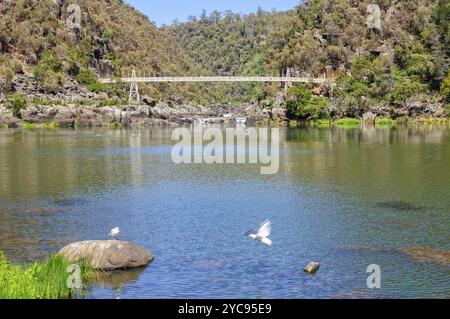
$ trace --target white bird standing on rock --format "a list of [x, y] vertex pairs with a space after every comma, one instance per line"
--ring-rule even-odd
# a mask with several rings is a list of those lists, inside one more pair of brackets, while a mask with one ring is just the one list
[[272, 224], [270, 220], [267, 220], [261, 224], [259, 229], [257, 231], [253, 230], [246, 233], [244, 234], [247, 236], [251, 238], [259, 241], [265, 245], [267, 246], [271, 246], [272, 245], [272, 241], [267, 237], [270, 237]]
[[120, 231], [119, 227], [115, 227], [117, 228], [112, 229], [109, 235], [115, 240], [117, 240], [118, 235], [119, 237]]

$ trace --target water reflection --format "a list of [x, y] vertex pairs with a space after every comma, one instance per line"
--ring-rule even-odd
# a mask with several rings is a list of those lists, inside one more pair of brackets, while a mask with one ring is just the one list
[[139, 268], [131, 270], [116, 271], [106, 272], [95, 272], [93, 280], [94, 284], [103, 287], [108, 287], [113, 289], [118, 290], [122, 288], [127, 285], [132, 284], [137, 282], [142, 274], [145, 268]]

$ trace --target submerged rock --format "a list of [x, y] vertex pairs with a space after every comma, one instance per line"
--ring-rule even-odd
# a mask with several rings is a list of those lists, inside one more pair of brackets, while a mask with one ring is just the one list
[[401, 201], [389, 201], [387, 202], [381, 202], [376, 204], [376, 206], [381, 208], [397, 210], [402, 211], [418, 211], [423, 209], [426, 208], [412, 203]]
[[320, 264], [317, 262], [311, 262], [304, 268], [304, 272], [311, 274], [315, 274], [320, 268]]
[[110, 270], [127, 269], [141, 267], [148, 265], [155, 258], [147, 250], [137, 245], [127, 242], [115, 240], [107, 240], [105, 241], [99, 240], [93, 241], [85, 241], [72, 243], [64, 247], [59, 253], [69, 259], [70, 262], [76, 263], [84, 260], [89, 261], [94, 269], [101, 270]]
[[356, 246], [346, 246], [341, 248], [344, 250], [349, 251], [377, 253], [400, 254], [407, 256], [417, 261], [437, 264], [444, 265], [450, 265], [450, 250], [425, 247], [394, 248], [382, 248], [378, 247]]
[[439, 249], [422, 247], [417, 247], [413, 248], [408, 248], [400, 249], [399, 251], [404, 254], [410, 257], [419, 261], [439, 264], [444, 265], [450, 265], [450, 251], [448, 250]]

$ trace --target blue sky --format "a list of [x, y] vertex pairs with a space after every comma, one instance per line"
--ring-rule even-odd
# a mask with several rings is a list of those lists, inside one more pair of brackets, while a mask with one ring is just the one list
[[148, 16], [150, 20], [154, 22], [159, 26], [163, 24], [169, 24], [176, 19], [181, 22], [186, 21], [187, 16], [194, 15], [199, 16], [202, 10], [205, 9], [209, 12], [216, 10], [220, 11], [231, 10], [238, 13], [248, 13], [255, 12], [259, 6], [268, 11], [274, 9], [281, 10], [285, 10], [293, 8], [302, 1], [298, 0], [212, 0], [128, 0], [124, 0]]

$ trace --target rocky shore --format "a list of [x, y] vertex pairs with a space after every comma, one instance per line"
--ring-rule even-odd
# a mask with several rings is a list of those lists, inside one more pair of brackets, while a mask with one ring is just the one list
[[159, 103], [152, 107], [148, 105], [106, 106], [105, 107], [68, 105], [64, 106], [59, 105], [45, 106], [33, 105], [21, 110], [20, 117], [15, 117], [12, 111], [8, 109], [4, 106], [0, 106], [0, 127], [16, 128], [32, 124], [39, 125], [44, 125], [53, 124], [53, 126], [63, 128], [72, 128], [77, 127], [81, 128], [106, 126], [109, 127], [146, 127], [164, 125], [173, 125], [190, 124], [196, 121], [207, 121], [212, 123], [229, 124], [236, 122], [236, 118], [244, 117], [249, 121], [254, 121], [256, 122], [270, 118], [269, 112], [262, 111], [258, 111], [257, 108], [250, 105], [245, 109], [216, 107], [208, 108], [201, 106], [185, 105], [181, 106], [171, 107], [164, 103]]
[[[110, 106], [85, 105], [81, 106], [69, 103], [65, 105], [32, 105], [20, 110], [20, 116], [14, 116], [13, 111], [0, 102], [0, 128], [14, 128], [34, 126], [68, 128], [111, 127], [119, 127], [128, 128], [191, 124], [196, 122], [224, 124], [235, 124], [238, 118], [245, 118], [248, 124], [267, 123], [271, 120], [275, 120], [282, 124], [289, 124], [286, 117], [285, 110], [281, 107], [274, 110], [262, 109], [256, 104], [249, 104], [241, 106], [216, 106], [206, 107], [199, 105], [188, 105], [170, 106], [166, 103], [152, 101], [138, 105]], [[405, 108], [402, 116], [396, 118], [402, 121], [416, 119], [445, 120], [444, 111], [440, 105], [424, 105], [417, 103], [412, 103], [410, 108]], [[379, 112], [374, 109], [364, 114], [360, 120], [367, 124], [375, 123], [378, 118], [390, 117], [390, 113], [386, 109]]]
[[[30, 87], [20, 87], [21, 91], [27, 92], [28, 99], [26, 105], [17, 110], [8, 105], [8, 99], [0, 93], [0, 128], [40, 127], [78, 128], [101, 127], [121, 127], [126, 128], [192, 124], [198, 122], [203, 123], [234, 124], [244, 117], [248, 125], [273, 122], [283, 125], [289, 125], [289, 120], [286, 113], [284, 93], [280, 93], [275, 100], [273, 108], [265, 108], [259, 103], [255, 102], [232, 106], [228, 105], [213, 105], [207, 106], [178, 103], [169, 103], [162, 101], [156, 101], [149, 97], [143, 97], [141, 103], [137, 105], [118, 105], [119, 100], [110, 100], [103, 94], [88, 92], [80, 92], [80, 88], [74, 84], [72, 88], [69, 84], [65, 90], [66, 96], [48, 96], [37, 91], [31, 95], [36, 102], [30, 102]], [[357, 119], [366, 124], [375, 124], [378, 119], [392, 118], [399, 122], [406, 122], [412, 119], [425, 120], [446, 120], [446, 111], [442, 104], [426, 101], [412, 100], [401, 109], [393, 109], [386, 106], [374, 106], [369, 109]], [[345, 117], [345, 113], [339, 110], [339, 105], [332, 105], [330, 109], [337, 119]]]

